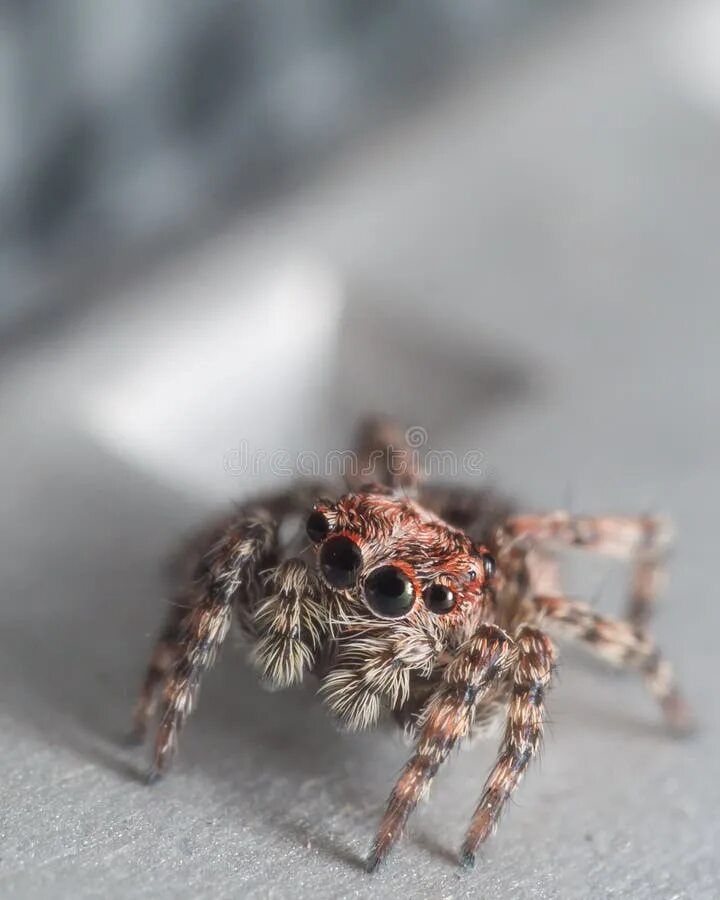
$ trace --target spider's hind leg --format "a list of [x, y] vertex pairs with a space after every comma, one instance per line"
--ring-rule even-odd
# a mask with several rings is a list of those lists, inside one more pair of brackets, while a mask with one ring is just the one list
[[661, 517], [647, 516], [575, 516], [560, 511], [544, 515], [512, 515], [502, 527], [509, 538], [531, 538], [535, 543], [579, 547], [605, 555], [631, 559], [633, 568], [630, 593], [626, 608], [626, 619], [637, 629], [647, 629], [658, 595], [664, 584], [667, 558], [671, 549], [673, 533], [670, 523]]
[[409, 441], [412, 436], [410, 431], [405, 432], [397, 422], [381, 416], [369, 417], [361, 423], [357, 433], [355, 442], [357, 450], [355, 471], [349, 473], [347, 480], [350, 488], [356, 490], [368, 484], [381, 485], [391, 490], [401, 490], [405, 493], [413, 493], [416, 489], [421, 476], [417, 447], [413, 447]]
[[601, 616], [585, 604], [560, 596], [538, 596], [533, 600], [537, 609], [544, 617], [548, 629], [566, 637], [581, 642], [597, 656], [614, 666], [623, 670], [637, 672], [642, 675], [649, 690], [661, 707], [669, 728], [678, 736], [690, 733], [694, 726], [691, 714], [677, 684], [671, 664], [660, 653], [654, 642], [641, 631], [625, 621]]

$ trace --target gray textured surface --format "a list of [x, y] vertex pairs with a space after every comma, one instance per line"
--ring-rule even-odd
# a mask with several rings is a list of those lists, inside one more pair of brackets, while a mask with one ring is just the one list
[[[4, 772], [0, 821], [0, 895], [10, 897], [350, 897], [714, 898], [720, 891], [720, 787], [716, 636], [720, 630], [714, 571], [718, 491], [718, 307], [720, 210], [719, 117], [689, 98], [675, 68], [672, 44], [678, 6], [652, 4], [625, 13], [615, 6], [575, 33], [506, 68], [491, 85], [463, 90], [429, 119], [402, 129], [288, 203], [129, 290], [111, 309], [90, 314], [5, 364], [0, 382], [2, 501], [0, 520], [0, 755]], [[335, 427], [325, 421], [323, 440], [339, 440], [357, 409], [382, 397], [414, 421], [426, 421], [441, 445], [482, 448], [493, 474], [534, 505], [563, 505], [570, 485], [576, 509], [664, 509], [677, 520], [681, 542], [656, 628], [703, 723], [698, 737], [682, 744], [668, 738], [641, 687], [567, 654], [551, 704], [552, 722], [544, 753], [473, 874], [458, 871], [453, 858], [492, 756], [491, 745], [462, 752], [442, 776], [387, 869], [369, 879], [359, 868], [384, 801], [407, 750], [394, 734], [342, 735], [325, 716], [310, 689], [269, 695], [256, 687], [239, 654], [227, 653], [206, 685], [172, 778], [150, 791], [134, 781], [144, 755], [117, 745], [162, 607], [158, 562], [174, 537], [206, 510], [201, 490], [175, 477], [171, 456], [163, 478], [127, 448], [111, 450], [91, 420], [88, 391], [99, 382], [117, 385], [173, 340], [178, 289], [201, 298], [215, 274], [262, 250], [271, 258], [299, 247], [321, 256], [411, 305], [432, 333], [432, 358], [445, 392], [412, 389], [406, 355], [382, 358], [376, 334], [393, 325], [370, 300], [341, 320], [372, 365], [339, 382], [330, 362], [320, 409], [339, 411]], [[474, 365], [479, 347], [497, 348], [538, 370], [537, 386], [491, 416]], [[186, 434], [207, 427], [212, 404], [176, 397], [186, 412]], [[148, 297], [167, 318], [148, 343], [145, 317]], [[594, 595], [606, 568], [574, 572], [576, 582]], [[598, 602], [617, 606], [620, 574], [615, 572]], [[208, 466], [207, 495], [217, 495], [221, 459]], [[228, 387], [243, 410], [243, 385], [230, 381]], [[239, 433], [253, 439], [254, 422], [242, 420]]]

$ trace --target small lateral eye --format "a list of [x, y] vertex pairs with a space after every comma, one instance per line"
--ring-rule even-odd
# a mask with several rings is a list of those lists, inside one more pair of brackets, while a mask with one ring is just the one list
[[324, 514], [317, 510], [315, 510], [310, 513], [306, 523], [306, 531], [311, 541], [318, 543], [322, 541], [327, 535], [330, 529], [329, 523]]
[[433, 584], [424, 590], [423, 598], [426, 606], [431, 612], [438, 614], [446, 613], [452, 610], [456, 603], [456, 598], [454, 593], [448, 586], [441, 584]]
[[482, 562], [484, 571], [486, 578], [491, 578], [494, 574], [496, 570], [496, 565], [495, 558], [487, 552], [482, 554]]

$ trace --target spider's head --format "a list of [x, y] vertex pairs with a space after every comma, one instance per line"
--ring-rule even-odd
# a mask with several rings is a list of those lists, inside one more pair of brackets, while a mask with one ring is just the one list
[[307, 533], [316, 546], [318, 568], [322, 578], [331, 589], [351, 600], [375, 618], [388, 620], [430, 615], [446, 617], [453, 622], [485, 602], [495, 567], [494, 560], [484, 547], [475, 545], [466, 535], [450, 526], [412, 500], [371, 489], [367, 493], [347, 494], [335, 503], [319, 501], [307, 519]]

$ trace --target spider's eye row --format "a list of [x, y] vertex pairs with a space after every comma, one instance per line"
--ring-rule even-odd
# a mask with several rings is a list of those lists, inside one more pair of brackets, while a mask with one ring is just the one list
[[485, 575], [487, 578], [491, 578], [494, 574], [496, 570], [496, 563], [495, 558], [488, 552], [482, 554], [482, 562]]
[[362, 564], [362, 554], [356, 543], [346, 536], [337, 536], [326, 541], [320, 551], [320, 568], [327, 582], [335, 587], [342, 588], [349, 588], [356, 582], [357, 576]]
[[438, 614], [446, 613], [452, 610], [456, 603], [456, 598], [454, 593], [448, 586], [441, 584], [433, 584], [424, 590], [423, 598], [426, 606], [431, 612]]
[[415, 589], [411, 580], [402, 570], [395, 566], [389, 565], [380, 568], [371, 573], [365, 581], [364, 590], [365, 598], [370, 608], [381, 616], [389, 618], [396, 618], [406, 615], [413, 607], [415, 600]]
[[325, 515], [317, 509], [310, 513], [306, 523], [306, 531], [311, 541], [318, 543], [322, 541], [327, 535], [330, 529], [329, 523]]

